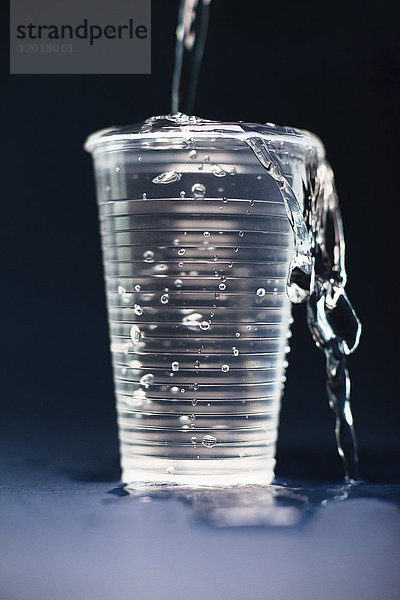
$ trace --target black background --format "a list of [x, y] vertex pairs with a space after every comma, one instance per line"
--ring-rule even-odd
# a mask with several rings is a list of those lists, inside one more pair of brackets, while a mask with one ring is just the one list
[[[170, 90], [178, 1], [152, 0], [152, 75], [109, 75], [8, 75], [4, 65], [3, 111], [2, 240], [2, 304], [4, 347], [2, 357], [2, 443], [4, 452], [78, 473], [82, 464], [92, 464], [81, 477], [118, 478], [118, 452], [100, 248], [91, 158], [81, 148], [88, 133], [113, 124], [127, 124], [170, 111]], [[369, 480], [392, 480], [399, 477], [398, 302], [396, 295], [398, 253], [397, 180], [398, 167], [396, 114], [399, 103], [399, 13], [389, 2], [281, 2], [214, 0], [195, 113], [205, 118], [275, 123], [310, 129], [322, 138], [335, 173], [347, 240], [348, 293], [364, 326], [359, 350], [349, 360], [353, 386], [353, 411], [359, 439], [362, 475]], [[324, 356], [314, 348], [305, 324], [305, 307], [295, 307], [294, 335], [282, 412], [278, 454], [278, 474], [284, 477], [339, 479], [343, 473], [335, 448], [332, 418], [324, 392]]]

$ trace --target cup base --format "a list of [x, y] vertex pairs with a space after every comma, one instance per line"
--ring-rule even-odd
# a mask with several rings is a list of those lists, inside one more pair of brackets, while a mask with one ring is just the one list
[[122, 481], [127, 484], [142, 482], [155, 483], [166, 483], [178, 485], [197, 487], [247, 485], [270, 485], [274, 478], [274, 470], [276, 462], [274, 458], [259, 460], [252, 457], [245, 457], [238, 459], [209, 460], [205, 461], [186, 460], [152, 459], [150, 464], [151, 468], [146, 468], [145, 461], [134, 459], [122, 459]]

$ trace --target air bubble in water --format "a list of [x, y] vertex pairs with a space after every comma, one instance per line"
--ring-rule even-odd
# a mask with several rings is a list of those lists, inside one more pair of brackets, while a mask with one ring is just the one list
[[206, 231], [204, 231], [203, 234], [204, 237], [206, 238], [210, 237], [210, 232]]
[[152, 131], [152, 124], [147, 122], [145, 122], [141, 127], [139, 133], [148, 133]]
[[239, 237], [243, 237], [244, 235], [244, 231], [239, 231]]
[[140, 379], [140, 384], [147, 388], [154, 383], [154, 375], [150, 373], [149, 374], [143, 375]]
[[154, 259], [154, 252], [150, 250], [148, 250], [144, 252], [143, 256], [146, 262], [152, 262]]
[[185, 199], [185, 192], [183, 191], [180, 192], [180, 197], [182, 200]]
[[232, 352], [235, 357], [239, 355], [239, 351], [236, 347], [232, 347]]
[[183, 268], [184, 264], [181, 260], [179, 263], [178, 261], [178, 267]]
[[229, 175], [235, 175], [236, 173], [237, 172], [235, 167], [233, 166], [232, 166], [228, 168]]
[[171, 365], [172, 371], [176, 372], [178, 371], [180, 366], [178, 361], [175, 361], [171, 363]]
[[258, 288], [256, 293], [257, 295], [257, 296], [261, 297], [265, 296], [266, 292], [267, 291], [263, 288]]
[[195, 198], [196, 197], [204, 197], [205, 195], [206, 189], [204, 185], [199, 183], [195, 183], [192, 187], [191, 190]]
[[193, 385], [193, 390], [196, 391], [199, 389], [199, 385], [196, 381]]
[[195, 370], [196, 368], [197, 370], [200, 366], [200, 362], [199, 360], [195, 360], [194, 363]]
[[221, 291], [225, 290], [226, 288], [226, 284], [222, 283], [220, 283], [219, 286], [218, 286]]
[[196, 398], [193, 398], [191, 404], [192, 402], [192, 406], [197, 406], [198, 402]]
[[200, 324], [200, 329], [202, 329], [204, 331], [209, 329], [210, 327], [210, 323], [207, 321], [202, 321]]
[[137, 292], [139, 292], [141, 288], [140, 284], [136, 284], [134, 287], [134, 290]]
[[234, 252], [237, 253], [239, 249], [238, 246], [234, 246]]
[[211, 159], [210, 160], [210, 156], [207, 155], [206, 157], [205, 155], [204, 162], [209, 163]]
[[224, 197], [223, 196], [222, 201], [223, 203], [227, 203], [228, 202], [228, 198]]
[[197, 437], [196, 436], [192, 436], [191, 439], [191, 443], [194, 445], [196, 445], [197, 441]]
[[169, 474], [173, 474], [175, 472], [175, 468], [171, 465], [169, 465], [168, 467], [167, 465], [166, 472]]
[[191, 150], [189, 153], [189, 158], [191, 159], [195, 159], [197, 157], [197, 153], [196, 150]]
[[134, 304], [133, 310], [136, 315], [141, 316], [143, 314], [143, 310], [141, 306], [138, 304]]
[[154, 178], [152, 180], [153, 183], [158, 184], [168, 184], [176, 182], [180, 180], [182, 176], [182, 174], [175, 171], [167, 171], [160, 174]]
[[178, 278], [174, 282], [175, 287], [180, 288], [182, 285], [182, 280]]
[[138, 344], [140, 342], [141, 338], [141, 332], [138, 326], [137, 325], [133, 325], [130, 330], [130, 335], [131, 339], [134, 344]]
[[202, 442], [203, 446], [210, 448], [214, 447], [217, 441], [217, 440], [214, 436], [210, 435], [205, 435], [204, 437], [203, 435]]
[[143, 200], [147, 200], [147, 194], [144, 192], [142, 195]]
[[237, 338], [240, 337], [241, 333], [240, 335], [240, 332], [236, 332], [235, 334], [235, 338], [236, 336]]
[[230, 368], [228, 364], [223, 364], [221, 368], [222, 371], [224, 372], [228, 372]]
[[160, 302], [163, 304], [167, 304], [169, 301], [169, 295], [167, 294], [163, 294], [160, 299]]
[[214, 176], [219, 177], [224, 177], [226, 174], [226, 172], [220, 165], [216, 164], [211, 167], [211, 171]]

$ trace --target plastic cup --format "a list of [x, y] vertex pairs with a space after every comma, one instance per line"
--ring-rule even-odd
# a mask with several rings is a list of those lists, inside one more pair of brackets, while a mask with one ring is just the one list
[[[269, 484], [273, 478], [281, 396], [284, 385], [292, 306], [286, 292], [287, 271], [294, 252], [293, 234], [279, 186], [241, 136], [242, 124], [213, 123], [179, 115], [151, 120], [139, 126], [108, 129], [90, 135], [84, 147], [93, 154], [96, 177], [120, 445], [123, 482], [169, 482], [193, 486], [249, 484]], [[310, 147], [319, 149], [318, 140], [308, 133], [270, 126], [249, 126], [268, 143], [301, 203], [303, 191], [302, 179]]]

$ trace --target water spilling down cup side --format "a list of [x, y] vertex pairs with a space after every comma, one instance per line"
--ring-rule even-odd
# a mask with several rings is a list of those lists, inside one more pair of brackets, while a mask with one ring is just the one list
[[104, 130], [89, 137], [85, 148], [93, 154], [96, 177], [122, 464], [123, 481], [159, 481], [190, 485], [268, 484], [273, 480], [280, 404], [284, 383], [291, 318], [291, 301], [305, 301], [313, 287], [313, 264], [311, 242], [303, 217], [308, 161], [324, 161], [322, 142], [307, 132], [280, 127], [238, 123], [217, 123], [179, 114], [153, 118], [137, 126]]

